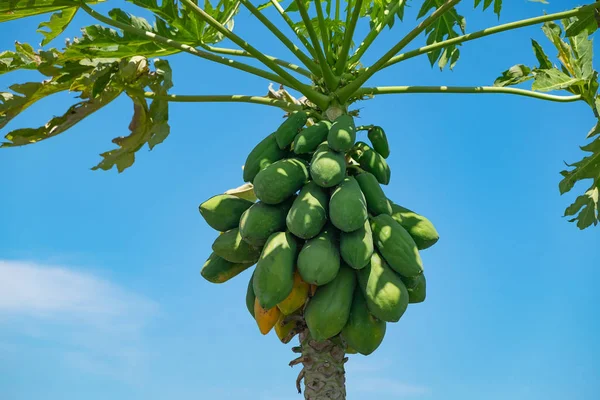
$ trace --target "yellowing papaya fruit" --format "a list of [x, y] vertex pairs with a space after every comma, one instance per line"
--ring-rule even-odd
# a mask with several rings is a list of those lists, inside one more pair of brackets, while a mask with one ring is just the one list
[[327, 227], [324, 231], [314, 238], [308, 240], [300, 251], [297, 262], [298, 271], [305, 282], [320, 286], [328, 283], [335, 279], [340, 267], [340, 257], [335, 232], [331, 227]]
[[426, 275], [422, 274], [415, 277], [401, 277], [402, 280], [407, 288], [409, 297], [409, 303], [420, 303], [425, 301], [426, 297], [426, 281], [425, 276]]
[[346, 266], [340, 269], [335, 279], [326, 285], [319, 287], [314, 295], [308, 303], [305, 309], [304, 315], [307, 326], [313, 339], [320, 341], [328, 339], [340, 333], [348, 320], [352, 303], [352, 299], [356, 283], [356, 277], [353, 270]]
[[286, 217], [286, 225], [289, 231], [299, 238], [305, 239], [309, 239], [317, 235], [322, 229], [327, 221], [327, 210], [329, 198], [323, 189], [312, 181], [305, 184], [295, 199]]
[[284, 149], [290, 145], [306, 123], [308, 118], [308, 114], [303, 111], [298, 111], [292, 113], [277, 129], [275, 133], [275, 137], [278, 145], [280, 149]]
[[372, 145], [374, 150], [384, 158], [389, 158], [390, 150], [388, 140], [384, 130], [378, 126], [373, 126], [368, 132], [368, 137]]
[[303, 281], [299, 273], [296, 271], [294, 274], [294, 282], [292, 290], [286, 299], [279, 303], [277, 306], [283, 315], [289, 315], [293, 313], [302, 307], [305, 303], [308, 297], [309, 288], [309, 284]]
[[329, 121], [324, 120], [315, 124], [300, 131], [300, 133], [295, 137], [292, 148], [294, 153], [299, 154], [306, 154], [315, 151], [315, 150], [319, 144], [326, 140], [331, 124]]
[[263, 308], [259, 301], [256, 297], [254, 305], [254, 316], [260, 331], [264, 335], [268, 334], [275, 325], [280, 316], [280, 310], [276, 307], [268, 308]]
[[243, 180], [246, 182], [252, 182], [259, 171], [265, 168], [269, 165], [284, 158], [287, 152], [279, 148], [275, 137], [275, 133], [272, 133], [265, 138], [255, 146], [246, 159], [243, 171]]
[[392, 210], [392, 217], [401, 225], [406, 229], [415, 242], [419, 250], [424, 250], [434, 245], [439, 239], [439, 235], [436, 229], [429, 219], [423, 216], [418, 214], [411, 210], [403, 207], [391, 202]]
[[291, 198], [279, 204], [270, 205], [260, 201], [254, 204], [243, 213], [239, 221], [239, 228], [240, 234], [243, 240], [252, 245], [258, 247], [263, 246], [266, 242], [270, 235], [276, 232], [285, 230], [286, 224], [286, 217], [295, 198], [293, 195]]
[[373, 174], [381, 185], [385, 185], [389, 184], [391, 177], [391, 171], [385, 159], [365, 143], [360, 141], [355, 144], [350, 154], [359, 164], [362, 169]]
[[365, 197], [368, 211], [375, 216], [382, 214], [392, 215], [392, 207], [388, 199], [384, 193], [383, 190], [374, 175], [368, 172], [364, 172], [355, 176], [361, 190]]
[[219, 194], [208, 199], [199, 206], [199, 212], [208, 224], [215, 230], [223, 232], [237, 227], [242, 213], [252, 206], [253, 202], [240, 198], [230, 194]]
[[246, 305], [249, 312], [252, 315], [253, 319], [255, 315], [254, 311], [254, 308], [256, 297], [254, 293], [253, 284], [254, 271], [251, 276], [247, 287], [246, 300]]
[[260, 249], [252, 246], [243, 240], [239, 232], [239, 228], [235, 228], [225, 232], [217, 237], [212, 246], [213, 252], [217, 255], [232, 263], [248, 263], [253, 264], [257, 262], [260, 256]]
[[415, 242], [408, 232], [395, 220], [390, 215], [382, 214], [371, 219], [371, 225], [374, 242], [379, 251], [390, 267], [401, 275], [407, 277], [417, 276], [423, 272], [423, 267], [421, 258]]
[[205, 262], [201, 270], [201, 276], [210, 282], [215, 283], [224, 283], [242, 272], [253, 265], [253, 263], [235, 263], [227, 261], [213, 252]]
[[259, 172], [256, 176], [253, 183], [255, 193], [258, 199], [267, 204], [278, 204], [289, 198], [301, 188], [309, 180], [309, 175], [306, 163], [300, 159], [294, 158], [290, 158], [275, 162]]
[[355, 291], [349, 318], [342, 331], [342, 335], [349, 347], [364, 355], [368, 355], [374, 352], [382, 342], [384, 338], [386, 330], [386, 322], [377, 318], [371, 314], [368, 308], [367, 303], [361, 291], [358, 287]]
[[337, 152], [330, 149], [326, 142], [324, 142], [318, 146], [312, 158], [310, 165], [310, 174], [313, 181], [320, 186], [326, 188], [332, 187], [337, 185], [343, 180], [346, 173], [346, 162], [344, 153]]
[[276, 232], [269, 237], [263, 249], [254, 272], [253, 286], [255, 294], [263, 308], [270, 309], [287, 298], [294, 286], [294, 271], [297, 255], [297, 244], [292, 234], [287, 232]]
[[331, 196], [329, 204], [329, 213], [330, 219], [334, 226], [343, 232], [351, 232], [361, 228], [368, 216], [366, 202], [365, 198], [355, 178], [349, 175], [338, 185]]
[[286, 344], [290, 341], [293, 336], [290, 335], [298, 325], [297, 321], [292, 320], [285, 323], [287, 316], [282, 313], [281, 312], [279, 318], [275, 325], [275, 331], [278, 337], [282, 343]]
[[344, 114], [335, 119], [330, 129], [327, 137], [327, 141], [330, 148], [337, 152], [345, 153], [352, 148], [356, 140], [356, 129], [353, 117], [347, 114]]
[[311, 297], [315, 294], [318, 287], [317, 285], [311, 284], [310, 283], [309, 289], [309, 293]]
[[346, 349], [346, 354], [357, 354], [358, 352], [354, 349], [349, 346], [347, 346]]
[[374, 250], [374, 245], [370, 223], [367, 219], [363, 225], [363, 227], [349, 233], [341, 232], [340, 237], [340, 253], [343, 260], [351, 267], [355, 269], [362, 269], [369, 263]]

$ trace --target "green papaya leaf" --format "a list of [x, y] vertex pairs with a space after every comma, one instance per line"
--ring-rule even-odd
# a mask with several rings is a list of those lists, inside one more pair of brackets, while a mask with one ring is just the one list
[[[500, 17], [500, 13], [502, 8], [502, 0], [484, 0], [483, 5], [483, 9], [484, 11], [489, 8], [492, 4], [494, 5], [493, 9], [496, 14]], [[475, 2], [474, 7], [477, 8], [482, 1], [483, 0], [475, 0]]]
[[549, 69], [547, 70], [537, 70], [534, 72], [535, 80], [532, 86], [533, 90], [544, 92], [547, 92], [555, 90], [566, 89], [570, 87], [584, 82], [584, 79], [572, 77], [557, 69]]
[[539, 69], [552, 69], [553, 65], [544, 51], [541, 45], [536, 41], [532, 39], [532, 44], [534, 52], [535, 55], [539, 63], [540, 64]]
[[37, 70], [49, 77], [57, 71], [53, 66], [63, 54], [55, 49], [51, 49], [47, 51], [42, 51], [36, 52], [30, 44], [17, 42], [15, 44], [15, 51], [5, 51], [0, 53], [0, 75], [16, 70], [22, 69], [33, 70]]
[[[40, 23], [38, 27], [38, 31], [45, 37], [41, 43], [43, 47], [49, 43], [64, 31], [69, 24], [77, 13], [78, 7], [71, 7], [56, 12], [52, 14], [49, 21]], [[47, 30], [42, 29], [46, 28]]]
[[[0, 23], [26, 17], [58, 11], [75, 7], [78, 7], [82, 0], [4, 0], [0, 2]], [[105, 0], [85, 0], [85, 3], [90, 4], [96, 4]]]
[[573, 18], [567, 26], [565, 32], [568, 37], [576, 36], [585, 31], [590, 35], [595, 32], [598, 28], [599, 24], [596, 16], [597, 12], [596, 10], [590, 10], [584, 14], [580, 14], [577, 18]]
[[518, 64], [503, 72], [501, 76], [494, 81], [494, 86], [502, 87], [516, 85], [527, 81], [533, 79], [533, 75], [530, 73], [532, 72], [530, 68], [524, 65]]

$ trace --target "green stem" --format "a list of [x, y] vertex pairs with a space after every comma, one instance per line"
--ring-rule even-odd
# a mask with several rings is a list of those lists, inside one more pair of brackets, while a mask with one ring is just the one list
[[330, 57], [331, 49], [329, 41], [329, 31], [326, 25], [325, 20], [323, 13], [321, 1], [319, 0], [315, 0], [315, 5], [317, 16], [318, 21], [320, 28], [324, 51], [325, 57], [329, 62]]
[[248, 0], [240, 0], [243, 5], [261, 22], [295, 55], [312, 73], [318, 76], [320, 72], [318, 65], [306, 55], [266, 17]]
[[448, 0], [428, 17], [421, 22], [417, 27], [412, 30], [401, 40], [395, 45], [383, 56], [370, 67], [366, 68], [357, 78], [348, 85], [338, 90], [336, 94], [340, 101], [344, 102], [370, 78], [374, 74], [383, 67], [383, 65], [413, 40], [428, 27], [461, 0]]
[[394, 3], [392, 6], [388, 7], [388, 13], [382, 21], [374, 27], [372, 28], [356, 50], [354, 54], [350, 57], [349, 62], [351, 64], [358, 62], [363, 55], [370, 46], [378, 36], [383, 29], [388, 25], [390, 21], [394, 19], [398, 10], [405, 2], [405, 0], [401, 0]]
[[344, 71], [348, 60], [349, 52], [355, 30], [360, 14], [362, 8], [363, 0], [357, 0], [353, 11], [350, 17], [351, 8], [349, 6], [347, 12], [346, 27], [344, 36], [344, 40], [340, 55], [338, 61], [336, 65], [336, 74], [341, 75]]
[[[204, 44], [199, 45], [206, 50], [214, 53], [223, 54], [234, 56], [254, 58], [251, 54], [243, 50], [224, 48], [216, 47]], [[284, 60], [278, 59], [274, 57], [266, 55], [267, 57], [277, 64], [284, 67], [294, 71], [311, 79], [313, 78], [313, 74], [309, 71], [299, 66]]]
[[273, 5], [285, 21], [296, 35], [301, 42], [314, 59], [317, 59], [315, 50], [306, 38], [299, 32], [298, 28], [295, 27], [294, 23], [281, 6], [277, 0], [270, 0]]
[[313, 46], [315, 50], [320, 67], [322, 71], [325, 82], [330, 90], [335, 90], [339, 82], [339, 78], [335, 77], [326, 59], [318, 38], [311, 23], [310, 18], [302, 0], [294, 0], [297, 5], [303, 21], [305, 25]]
[[338, 21], [340, 20], [340, 0], [336, 0], [335, 16], [335, 20]]
[[267, 58], [264, 54], [222, 25], [197, 5], [191, 0], [180, 0], [185, 4], [200, 18], [208, 23], [212, 27], [236, 44], [248, 52], [278, 75], [291, 83], [291, 87], [297, 90], [318, 106], [325, 107], [328, 101], [327, 97], [304, 84], [290, 74], [279, 66]]
[[600, 3], [596, 3], [576, 8], [572, 10], [522, 20], [487, 28], [483, 30], [471, 33], [451, 39], [436, 43], [402, 54], [393, 57], [382, 67], [385, 68], [402, 61], [446, 47], [450, 45], [455, 45], [498, 33], [551, 21], [558, 20], [575, 16], [592, 11], [600, 7]]
[[472, 87], [433, 86], [391, 86], [387, 87], [383, 87], [361, 88], [354, 94], [358, 97], [388, 94], [432, 93], [441, 94], [509, 94], [522, 96], [556, 102], [575, 102], [583, 99], [581, 95], [565, 96], [552, 95], [523, 89], [503, 87], [490, 87], [486, 86]]
[[252, 66], [210, 53], [199, 50], [193, 47], [164, 37], [151, 32], [136, 28], [130, 25], [114, 20], [99, 13], [90, 8], [86, 3], [83, 2], [78, 6], [91, 16], [104, 23], [135, 35], [146, 37], [153, 41], [174, 49], [175, 49], [224, 65], [279, 83], [286, 86], [291, 86], [288, 81], [277, 75]]
[[361, 125], [356, 128], [356, 131], [367, 131], [373, 128], [375, 126], [373, 125]]

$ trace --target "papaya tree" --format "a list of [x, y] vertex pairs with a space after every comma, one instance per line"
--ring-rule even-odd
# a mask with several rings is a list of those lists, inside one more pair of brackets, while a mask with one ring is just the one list
[[[384, 128], [374, 121], [358, 126], [355, 119], [371, 97], [398, 94], [504, 94], [554, 102], [577, 102], [589, 106], [595, 122], [584, 140], [582, 158], [566, 166], [558, 187], [562, 195], [582, 181], [592, 184], [563, 213], [582, 230], [599, 223], [600, 171], [600, 105], [598, 74], [593, 65], [592, 36], [600, 24], [600, 3], [594, 2], [572, 9], [467, 32], [463, 10], [471, 6], [501, 15], [503, 0], [334, 0], [267, 0], [262, 3], [245, 0], [126, 0], [147, 19], [115, 7], [107, 13], [98, 12], [98, 0], [0, 0], [0, 23], [48, 13], [38, 30], [42, 36], [41, 49], [18, 41], [13, 48], [0, 53], [0, 75], [19, 70], [35, 70], [43, 76], [40, 80], [14, 84], [0, 94], [0, 130], [39, 100], [63, 92], [77, 93], [79, 101], [40, 127], [22, 128], [6, 132], [1, 148], [24, 146], [57, 136], [122, 96], [130, 98], [134, 109], [128, 135], [113, 139], [115, 147], [101, 154], [101, 160], [93, 169], [125, 171], [134, 164], [136, 151], [162, 143], [170, 133], [169, 116], [171, 103], [186, 102], [251, 103], [280, 108], [283, 121], [273, 121], [273, 129], [248, 154], [242, 173], [243, 185], [202, 200], [198, 210], [206, 223], [218, 233], [200, 273], [209, 283], [223, 283], [254, 266], [246, 293], [247, 308], [262, 335], [273, 332], [286, 344], [297, 338], [298, 344], [291, 349], [298, 355], [289, 365], [302, 365], [296, 384], [306, 399], [346, 399], [344, 366], [350, 353], [371, 354], [382, 344], [388, 324], [399, 321], [409, 305], [425, 301], [426, 283], [420, 252], [433, 246], [440, 237], [429, 219], [386, 197], [383, 188], [391, 183], [390, 149]], [[369, 86], [369, 82], [383, 70], [420, 55], [442, 70], [456, 68], [463, 44], [492, 35], [535, 25], [540, 26], [548, 41], [531, 41], [536, 65], [517, 64], [504, 71], [491, 71], [498, 78], [486, 86]], [[174, 94], [169, 57], [180, 53], [264, 79], [266, 95], [238, 94]], [[234, 32], [234, 19], [244, 9], [286, 48], [286, 54], [274, 54], [261, 43], [251, 43]], [[82, 35], [58, 47], [51, 46], [79, 12], [89, 15], [97, 23], [82, 28]], [[363, 57], [384, 30], [405, 32], [372, 63], [366, 64]], [[417, 8], [417, 22], [404, 20], [408, 6]], [[360, 23], [368, 27], [364, 36], [357, 33]], [[418, 48], [414, 43], [424, 38], [427, 44]], [[225, 41], [229, 47], [216, 46]]]

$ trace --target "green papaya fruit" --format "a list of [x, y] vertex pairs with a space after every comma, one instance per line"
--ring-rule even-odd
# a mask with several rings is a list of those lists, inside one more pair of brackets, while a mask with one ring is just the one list
[[336, 188], [331, 196], [329, 204], [329, 213], [330, 219], [334, 226], [344, 232], [351, 232], [361, 228], [368, 216], [366, 202], [365, 198], [361, 190], [359, 185], [354, 177], [349, 176], [345, 178]]
[[271, 164], [282, 159], [286, 156], [286, 151], [279, 148], [275, 137], [275, 133], [272, 133], [265, 138], [255, 146], [253, 150], [249, 154], [245, 162], [243, 170], [243, 180], [246, 182], [252, 182], [259, 171], [265, 168]]
[[254, 293], [253, 285], [254, 271], [251, 276], [247, 287], [246, 300], [246, 305], [249, 312], [252, 315], [253, 319], [255, 315], [254, 310], [255, 299], [256, 297]]
[[356, 129], [353, 117], [349, 115], [345, 114], [335, 119], [330, 129], [327, 137], [327, 141], [330, 148], [337, 152], [345, 153], [352, 148], [356, 140]]
[[404, 284], [399, 275], [394, 272], [377, 252], [374, 252], [368, 266], [360, 270], [356, 271], [359, 286], [366, 300], [369, 310], [373, 315], [381, 320], [389, 322], [398, 322], [407, 309], [409, 299], [408, 292]]
[[242, 213], [254, 204], [253, 202], [243, 199], [233, 195], [225, 194], [221, 194], [212, 197], [199, 205], [199, 212], [208, 224], [215, 230], [223, 232], [229, 230], [238, 226]]
[[304, 154], [312, 152], [317, 148], [317, 146], [326, 140], [331, 124], [329, 121], [324, 120], [302, 130], [295, 138], [292, 147], [295, 154]]
[[215, 283], [223, 283], [234, 277], [253, 265], [255, 263], [235, 263], [227, 261], [213, 252], [205, 262], [201, 270], [201, 275], [210, 282]]
[[352, 304], [352, 299], [356, 283], [356, 277], [353, 271], [347, 267], [342, 267], [334, 280], [327, 284], [318, 288], [314, 296], [309, 300], [304, 313], [305, 320], [312, 338], [318, 341], [322, 341], [330, 338], [340, 333], [346, 324], [348, 320]]
[[366, 220], [361, 228], [349, 233], [341, 232], [340, 237], [340, 253], [343, 260], [351, 267], [355, 269], [361, 269], [368, 265], [374, 250], [374, 246], [370, 224], [370, 221]]
[[357, 287], [354, 293], [350, 314], [347, 322], [342, 331], [342, 335], [348, 346], [354, 349], [361, 354], [368, 355], [374, 352], [382, 342], [384, 338], [386, 330], [386, 322], [377, 318], [371, 314], [368, 308], [366, 300], [360, 289]]
[[343, 180], [346, 173], [346, 164], [345, 155], [334, 151], [330, 149], [326, 142], [324, 142], [317, 147], [317, 149], [313, 155], [310, 167], [310, 172], [312, 180], [320, 186], [327, 188], [335, 186]]
[[408, 291], [409, 299], [409, 303], [420, 303], [425, 301], [426, 297], [426, 280], [424, 274], [421, 274], [415, 277], [401, 277]]
[[318, 185], [311, 181], [304, 186], [294, 201], [287, 215], [286, 222], [288, 230], [296, 236], [303, 239], [309, 239], [319, 234], [327, 221], [328, 194]]
[[308, 118], [308, 114], [303, 111], [299, 111], [291, 114], [277, 129], [275, 133], [276, 140], [278, 145], [280, 149], [284, 149], [290, 145], [298, 134], [302, 128], [306, 123]]
[[406, 229], [415, 242], [419, 250], [424, 250], [434, 245], [439, 239], [439, 235], [433, 224], [428, 219], [423, 216], [418, 214], [413, 211], [398, 205], [391, 202], [392, 210], [392, 217], [401, 225]]
[[213, 252], [217, 255], [232, 263], [249, 263], [253, 264], [257, 262], [260, 256], [260, 249], [252, 246], [243, 240], [239, 232], [239, 228], [235, 228], [220, 234], [213, 243], [212, 248]]
[[377, 179], [379, 183], [385, 185], [389, 184], [391, 176], [391, 171], [385, 159], [366, 144], [366, 143], [358, 141], [353, 148], [350, 154], [360, 165], [361, 168], [368, 172], [372, 173]]
[[384, 214], [371, 218], [371, 225], [374, 242], [379, 251], [392, 268], [401, 275], [407, 277], [417, 276], [423, 272], [423, 266], [419, 251], [414, 241], [408, 232], [395, 220], [391, 216]]
[[371, 143], [374, 150], [384, 158], [389, 158], [390, 150], [388, 140], [384, 130], [380, 126], [375, 126], [368, 130], [368, 137]]
[[277, 161], [270, 165], [258, 173], [254, 180], [254, 188], [257, 198], [267, 204], [278, 204], [289, 198], [294, 194], [307, 182], [309, 177], [306, 163], [304, 161], [294, 158]]
[[243, 240], [256, 247], [263, 246], [266, 242], [270, 235], [276, 232], [285, 230], [286, 224], [286, 216], [296, 196], [292, 196], [291, 198], [279, 204], [270, 205], [260, 201], [254, 204], [242, 214], [239, 223], [240, 234]]
[[267, 310], [277, 306], [277, 304], [286, 299], [292, 290], [294, 283], [294, 272], [297, 256], [297, 244], [292, 234], [288, 232], [276, 232], [269, 237], [263, 249], [254, 272], [253, 285], [254, 292], [261, 306]]
[[324, 285], [332, 281], [336, 276], [340, 268], [340, 258], [337, 241], [336, 234], [333, 228], [328, 225], [321, 234], [307, 241], [301, 250], [298, 256], [297, 265], [298, 271], [305, 282], [316, 285]]
[[389, 200], [384, 193], [383, 190], [374, 175], [368, 172], [364, 172], [355, 176], [361, 190], [365, 197], [368, 211], [375, 216], [382, 214], [392, 215], [392, 207]]

